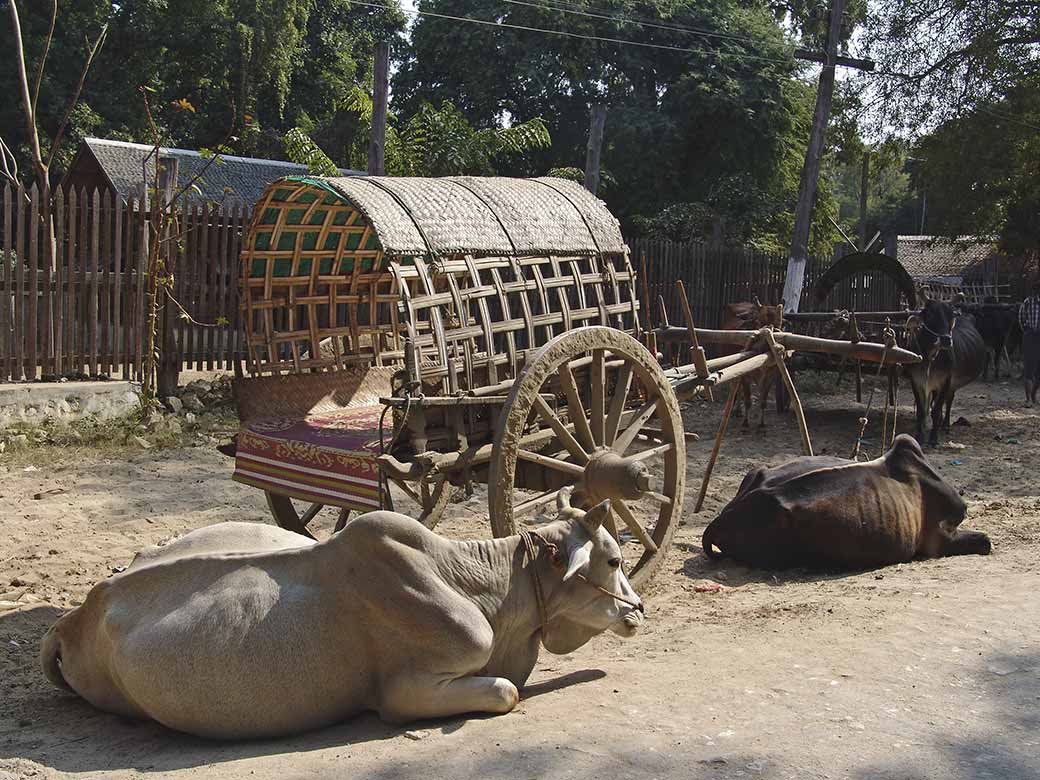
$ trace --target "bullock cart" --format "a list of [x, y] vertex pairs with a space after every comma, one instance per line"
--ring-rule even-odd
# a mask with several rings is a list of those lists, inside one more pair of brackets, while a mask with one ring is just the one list
[[612, 498], [634, 582], [646, 581], [664, 556], [682, 508], [685, 467], [685, 440], [676, 395], [665, 371], [641, 342], [634, 273], [617, 222], [603, 204], [579, 186], [560, 179], [317, 177], [290, 177], [271, 185], [256, 206], [241, 253], [240, 298], [248, 375], [235, 381], [236, 400], [242, 424], [236, 444], [235, 479], [262, 489], [278, 525], [310, 536], [308, 526], [324, 506], [338, 507], [340, 528], [351, 511], [393, 506], [394, 496], [407, 495], [422, 507], [419, 519], [432, 529], [441, 517], [453, 488], [486, 482], [492, 533], [508, 536], [570, 484], [586, 504]]
[[688, 365], [662, 367], [652, 332], [641, 326], [636, 280], [617, 222], [602, 203], [574, 183], [558, 179], [320, 177], [289, 177], [270, 185], [254, 210], [241, 253], [240, 298], [248, 374], [234, 383], [241, 428], [237, 438], [235, 479], [263, 490], [276, 523], [303, 535], [323, 507], [339, 508], [338, 530], [352, 512], [391, 506], [403, 493], [421, 506], [419, 520], [432, 529], [441, 517], [454, 488], [486, 482], [492, 534], [510, 535], [569, 485], [586, 506], [610, 498], [615, 516], [607, 525], [621, 543], [634, 585], [646, 583], [663, 560], [683, 507], [686, 443], [678, 399], [757, 370], [776, 358], [767, 334], [739, 354], [709, 362], [696, 347]]

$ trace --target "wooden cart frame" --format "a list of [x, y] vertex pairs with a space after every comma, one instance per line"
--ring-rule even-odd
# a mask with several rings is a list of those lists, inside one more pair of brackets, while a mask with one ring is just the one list
[[[602, 203], [575, 183], [557, 179], [450, 178], [444, 179], [291, 177], [272, 184], [258, 204], [243, 242], [240, 286], [249, 376], [235, 381], [241, 422], [236, 478], [263, 489], [278, 524], [302, 533], [322, 505], [341, 506], [340, 529], [350, 510], [392, 505], [391, 484], [421, 505], [421, 522], [433, 528], [447, 505], [451, 487], [487, 482], [491, 529], [496, 536], [509, 535], [567, 486], [575, 486], [574, 499], [588, 505], [610, 498], [615, 513], [607, 527], [621, 543], [635, 585], [646, 583], [662, 562], [683, 507], [686, 441], [677, 399], [704, 387], [746, 375], [787, 354], [767, 334], [736, 356], [707, 362], [691, 327], [683, 332], [694, 341], [689, 365], [661, 367], [653, 335], [641, 323], [636, 278], [617, 222]], [[378, 408], [380, 424], [365, 453], [343, 453], [321, 446], [321, 435], [363, 419], [370, 427]], [[331, 462], [356, 468], [344, 477], [325, 468]], [[242, 448], [255, 443], [248, 469]], [[299, 429], [318, 439], [294, 440]], [[294, 472], [280, 468], [292, 459]]]

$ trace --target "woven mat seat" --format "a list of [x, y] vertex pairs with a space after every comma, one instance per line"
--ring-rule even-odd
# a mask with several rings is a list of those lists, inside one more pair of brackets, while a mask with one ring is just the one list
[[249, 419], [243, 424], [238, 435], [234, 480], [268, 491], [323, 504], [367, 511], [380, 508], [379, 468], [375, 458], [380, 454], [379, 433], [379, 417], [383, 410], [382, 405], [366, 405], [312, 413], [304, 416]]

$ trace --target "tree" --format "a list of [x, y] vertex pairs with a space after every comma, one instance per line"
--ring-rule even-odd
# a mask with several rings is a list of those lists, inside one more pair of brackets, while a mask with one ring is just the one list
[[973, 106], [997, 100], [1016, 85], [1034, 80], [1040, 72], [1040, 0], [972, 0], [879, 0], [873, 6], [866, 38], [869, 53], [880, 63], [871, 103], [873, 120], [878, 127], [900, 127], [917, 134], [954, 117]]
[[[445, 101], [439, 108], [426, 104], [421, 105], [417, 114], [397, 128], [396, 123], [387, 123], [386, 166], [388, 175], [409, 176], [495, 175], [498, 160], [551, 146], [551, 140], [544, 122], [537, 118], [505, 128], [474, 129], [452, 103]], [[286, 155], [293, 161], [307, 165], [311, 172], [320, 175], [336, 175], [337, 167], [330, 157], [300, 128], [292, 128], [284, 138]], [[357, 89], [350, 104], [357, 112], [365, 128], [371, 120], [371, 100], [363, 90]], [[356, 148], [352, 163], [361, 167], [363, 149]]]
[[[590, 101], [610, 105], [601, 163], [619, 183], [603, 195], [630, 234], [646, 228], [665, 209], [692, 216], [679, 229], [692, 236], [705, 237], [703, 225], [722, 217], [730, 241], [753, 240], [763, 246], [781, 246], [789, 225], [808, 128], [811, 94], [802, 81], [788, 41], [769, 7], [757, 3], [611, 0], [593, 7], [471, 0], [424, 0], [422, 10], [671, 48], [659, 49], [420, 17], [412, 30], [412, 47], [404, 56], [394, 80], [394, 105], [400, 112], [415, 113], [423, 102], [438, 105], [449, 98], [475, 128], [491, 128], [543, 116], [553, 134], [553, 148], [514, 159], [503, 171], [525, 176], [583, 163]], [[816, 234], [826, 239], [831, 230], [826, 226]]]
[[1040, 245], [1040, 225], [1036, 217], [1040, 200], [1040, 82], [1040, 78], [1013, 87], [1003, 98], [977, 104], [974, 110], [944, 123], [917, 143], [913, 151], [912, 182], [918, 191], [926, 193], [928, 204], [928, 232], [949, 235], [965, 234], [997, 237], [1008, 252], [1035, 251]]

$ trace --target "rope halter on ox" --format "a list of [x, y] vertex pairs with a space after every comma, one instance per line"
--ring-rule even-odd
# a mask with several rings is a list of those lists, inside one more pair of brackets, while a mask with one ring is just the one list
[[[550, 559], [554, 568], [561, 569], [565, 568], [566, 563], [558, 546], [547, 540], [535, 530], [525, 530], [520, 533], [521, 541], [524, 547], [528, 567], [531, 572], [532, 579], [539, 616], [540, 630], [544, 638], [548, 621], [545, 594], [537, 567], [538, 547], [542, 547], [550, 553]], [[574, 577], [601, 592], [641, 612], [645, 611], [642, 603], [631, 599], [595, 584], [579, 572]]]

